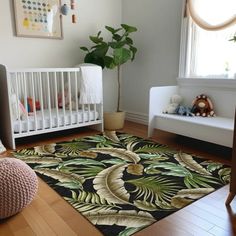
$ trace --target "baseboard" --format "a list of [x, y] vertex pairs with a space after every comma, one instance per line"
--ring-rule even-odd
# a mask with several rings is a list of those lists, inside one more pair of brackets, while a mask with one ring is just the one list
[[125, 111], [126, 113], [125, 120], [126, 120], [142, 124], [148, 125], [148, 115], [144, 113], [135, 112], [131, 111]]

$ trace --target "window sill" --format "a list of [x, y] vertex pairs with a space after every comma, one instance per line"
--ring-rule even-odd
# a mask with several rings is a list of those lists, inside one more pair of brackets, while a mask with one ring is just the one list
[[236, 79], [232, 79], [210, 78], [177, 78], [177, 81], [179, 85], [187, 87], [197, 87], [195, 86], [201, 87], [220, 88], [225, 89], [236, 90]]

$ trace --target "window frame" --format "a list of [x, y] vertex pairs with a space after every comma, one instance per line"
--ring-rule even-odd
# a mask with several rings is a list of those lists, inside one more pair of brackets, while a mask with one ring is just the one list
[[[232, 87], [232, 82], [228, 83], [227, 81], [231, 80], [235, 81], [235, 85], [236, 84], [236, 80], [235, 78], [231, 78], [219, 77], [220, 76], [208, 78], [210, 77], [199, 77], [187, 76], [185, 75], [190, 74], [189, 71], [190, 71], [189, 64], [190, 66], [190, 61], [194, 60], [194, 56], [193, 58], [194, 52], [191, 50], [189, 50], [193, 41], [194, 37], [194, 32], [192, 32], [192, 28], [196, 27], [194, 22], [192, 21], [191, 17], [186, 15], [186, 10], [185, 1], [183, 1], [182, 18], [181, 26], [180, 45], [179, 65], [179, 69], [178, 80], [181, 79], [191, 79], [191, 81], [197, 80], [201, 81], [205, 81], [207, 84], [210, 83], [219, 83], [219, 85], [224, 87], [223, 85], [226, 83], [231, 85]], [[227, 84], [226, 87], [228, 87]]]

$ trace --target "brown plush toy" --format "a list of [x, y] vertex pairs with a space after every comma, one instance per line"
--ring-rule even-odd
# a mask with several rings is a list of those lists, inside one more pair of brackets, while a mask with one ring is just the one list
[[199, 95], [193, 100], [192, 105], [193, 105], [191, 111], [196, 115], [194, 116], [211, 117], [215, 116], [215, 113], [213, 109], [213, 105], [209, 97], [203, 94]]

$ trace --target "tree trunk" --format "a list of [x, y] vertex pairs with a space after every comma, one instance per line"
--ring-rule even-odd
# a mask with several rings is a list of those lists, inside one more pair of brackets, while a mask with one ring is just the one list
[[120, 79], [121, 81], [120, 74], [120, 65], [118, 65], [117, 68], [117, 78], [118, 82], [117, 80], [118, 84], [118, 89], [117, 93], [118, 91], [117, 100], [117, 107], [116, 111], [119, 112], [120, 110], [120, 105], [121, 91], [121, 83]]

